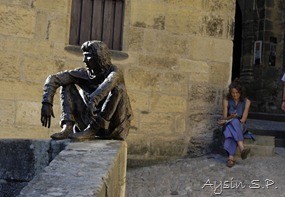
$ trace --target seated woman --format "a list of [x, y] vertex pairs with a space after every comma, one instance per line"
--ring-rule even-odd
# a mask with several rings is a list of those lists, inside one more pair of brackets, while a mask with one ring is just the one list
[[251, 104], [250, 100], [245, 97], [245, 92], [238, 79], [235, 79], [229, 86], [229, 92], [223, 101], [223, 118], [217, 122], [221, 125], [223, 125], [223, 132], [225, 137], [224, 148], [227, 152], [229, 156], [227, 162], [227, 166], [230, 167], [234, 166], [236, 161], [234, 158], [237, 146], [239, 147], [241, 154], [241, 159], [246, 159], [251, 149], [244, 147], [243, 140], [244, 140], [243, 133], [248, 115], [249, 109]]

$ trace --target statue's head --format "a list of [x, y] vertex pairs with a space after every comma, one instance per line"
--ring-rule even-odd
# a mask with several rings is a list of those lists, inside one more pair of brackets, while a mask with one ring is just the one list
[[95, 40], [91, 41], [88, 41], [82, 44], [81, 49], [83, 51], [83, 55], [84, 55], [83, 61], [86, 65], [90, 78], [94, 78], [97, 75], [103, 73], [108, 69], [111, 64], [111, 61], [110, 52], [106, 44], [101, 41]]

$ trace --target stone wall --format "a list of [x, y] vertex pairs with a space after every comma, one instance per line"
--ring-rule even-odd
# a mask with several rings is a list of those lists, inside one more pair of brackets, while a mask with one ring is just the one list
[[[129, 160], [143, 159], [154, 160], [183, 156], [187, 154], [198, 155], [205, 153], [212, 141], [212, 132], [216, 127], [216, 115], [220, 113], [222, 96], [231, 79], [232, 42], [235, 6], [235, 0], [125, 0], [125, 9], [123, 43], [124, 58], [113, 58], [113, 63], [119, 66], [124, 70], [127, 87], [135, 117], [132, 123], [130, 134], [127, 140], [129, 147]], [[60, 112], [58, 92], [56, 96], [54, 106], [56, 118], [52, 120], [51, 129], [41, 127], [40, 118], [42, 87], [45, 80], [48, 75], [56, 72], [81, 66], [82, 53], [67, 49], [69, 35], [71, 0], [2, 0], [0, 4], [1, 19], [0, 24], [0, 70], [0, 86], [1, 90], [0, 95], [0, 138], [48, 138], [51, 134], [60, 130], [58, 123]]]
[[42, 172], [36, 175], [20, 193], [19, 197], [57, 196], [77, 196], [116, 197], [125, 197], [126, 178], [127, 143], [123, 141], [107, 140], [95, 140], [97, 141], [76, 142], [68, 144], [65, 150], [61, 151]]
[[0, 141], [0, 167], [0, 197], [11, 197], [18, 196], [20, 192], [34, 177], [36, 175], [42, 172], [45, 167], [65, 148], [69, 141], [67, 140], [54, 141], [46, 140], [32, 140], [24, 139], [26, 140], [16, 139], [4, 139]]

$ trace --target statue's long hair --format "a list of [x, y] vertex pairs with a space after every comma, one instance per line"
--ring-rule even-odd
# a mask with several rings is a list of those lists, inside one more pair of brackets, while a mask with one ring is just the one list
[[91, 41], [86, 41], [86, 42], [82, 44], [81, 49], [84, 52], [91, 52], [97, 60], [98, 61], [98, 65], [100, 66], [102, 70], [104, 70], [108, 69], [111, 64], [111, 58], [109, 49], [107, 45], [101, 41], [95, 40]]

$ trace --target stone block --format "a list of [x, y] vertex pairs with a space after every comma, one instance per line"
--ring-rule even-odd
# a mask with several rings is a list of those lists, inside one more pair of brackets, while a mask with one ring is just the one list
[[130, 100], [132, 108], [132, 109], [136, 111], [136, 110], [141, 111], [149, 111], [149, 95], [146, 93], [134, 91], [128, 91], [128, 93]]
[[69, 7], [69, 0], [55, 0], [51, 2], [52, 1], [38, 0], [34, 2], [33, 3], [33, 7], [39, 10], [47, 10], [56, 12], [65, 13], [67, 13], [66, 14], [70, 12]]
[[67, 23], [67, 19], [66, 15], [58, 14], [59, 15], [54, 15], [50, 20], [49, 18], [47, 29], [47, 35], [46, 39], [50, 40], [48, 41], [60, 42], [65, 41], [69, 34], [69, 27]]
[[175, 118], [173, 116], [171, 113], [157, 113], [154, 112], [150, 113], [142, 113], [140, 116], [140, 122], [149, 123], [154, 122], [152, 123], [168, 124], [169, 122], [173, 122]]
[[185, 9], [189, 9], [189, 10], [193, 9], [196, 10], [200, 10], [200, 11], [206, 8], [207, 3], [205, 2], [207, 1], [195, 0], [179, 0], [181, 1], [173, 0], [169, 0], [167, 1], [168, 5], [167, 5], [169, 9], [173, 8], [174, 7]]
[[48, 25], [48, 12], [40, 10], [41, 11], [37, 11], [36, 16], [35, 33], [35, 37], [36, 39], [43, 40], [47, 39], [48, 35], [47, 29]]
[[[251, 150], [248, 156], [251, 157], [269, 157], [274, 156], [275, 152], [274, 150], [275, 150], [274, 146], [267, 146], [255, 145], [249, 144], [245, 146], [251, 149]], [[234, 156], [239, 157], [240, 157], [240, 150], [238, 149], [237, 148], [236, 155]]]
[[39, 55], [42, 57], [49, 57], [49, 58], [53, 57], [54, 53], [53, 51], [54, 49], [54, 45], [46, 41], [33, 40], [22, 38], [15, 38], [13, 39], [5, 40], [3, 44], [4, 44], [5, 48], [10, 52], [10, 50], [14, 53], [18, 53], [24, 55], [33, 55], [37, 57], [39, 57]]
[[143, 45], [144, 31], [143, 29], [135, 27], [130, 27], [125, 29], [124, 37], [126, 37], [126, 41], [124, 41], [125, 45], [127, 46], [126, 50], [133, 51], [141, 51], [143, 49]]
[[49, 147], [49, 141], [43, 141], [19, 140], [13, 139], [15, 140], [5, 140], [0, 140], [0, 146], [1, 164], [0, 175], [1, 179], [13, 180], [17, 181], [31, 181], [35, 174], [39, 173], [42, 169], [48, 165], [49, 161], [49, 157], [48, 153]]
[[181, 96], [160, 95], [152, 95], [150, 99], [150, 110], [154, 112], [169, 112], [167, 113], [174, 112], [186, 112], [187, 103], [185, 98]]
[[1, 2], [2, 4], [13, 5], [29, 6], [31, 5], [31, 0], [1, 0]]
[[181, 115], [175, 115], [175, 132], [181, 134], [185, 133], [186, 131], [186, 122], [185, 117], [182, 113]]
[[[178, 121], [178, 117], [181, 118], [181, 115], [168, 113], [144, 113], [140, 114], [140, 132], [143, 132], [148, 134], [155, 133], [160, 135], [161, 134], [166, 134], [164, 135], [170, 134], [184, 130], [185, 130], [185, 122], [182, 121], [185, 119], [179, 120]], [[177, 125], [180, 123], [182, 125]]]
[[191, 11], [188, 10], [190, 9], [185, 8], [181, 9], [180, 7], [172, 7], [174, 8], [168, 10], [166, 17], [167, 17], [166, 24], [166, 28], [169, 32], [173, 33], [182, 34], [203, 35], [201, 23], [202, 25], [202, 16], [206, 14], [207, 13], [200, 10], [191, 9]]
[[177, 63], [177, 59], [172, 57], [166, 56], [165, 56], [149, 55], [147, 55], [143, 54], [139, 56], [139, 65], [145, 68], [147, 68], [157, 70], [172, 70], [175, 66]]
[[195, 61], [188, 59], [180, 59], [178, 65], [175, 69], [183, 72], [196, 73], [209, 74], [210, 70], [210, 67], [207, 62], [201, 61]]
[[35, 14], [33, 10], [26, 9], [22, 7], [9, 6], [0, 4], [0, 9], [1, 16], [0, 27], [0, 33], [6, 35], [10, 36], [12, 35], [27, 38], [32, 38], [34, 34], [35, 18]]
[[209, 79], [211, 84], [214, 85], [218, 85], [222, 86], [225, 84], [230, 84], [231, 78], [231, 64], [229, 63], [223, 63], [211, 62], [210, 64], [209, 62], [210, 68], [210, 72]]
[[185, 155], [185, 152], [187, 148], [187, 142], [185, 142], [185, 139], [180, 137], [172, 137], [168, 136], [170, 137], [152, 137], [150, 140], [150, 147], [149, 152], [150, 150], [150, 156], [155, 156], [153, 157], [160, 156], [165, 156], [172, 157], [174, 156], [181, 157]]
[[0, 92], [0, 97], [1, 99], [14, 100], [25, 100], [32, 101], [37, 99], [38, 97], [38, 101], [41, 102], [42, 92], [43, 89], [42, 84], [40, 85], [29, 83], [18, 81], [1, 81], [0, 86], [1, 91]]
[[33, 102], [22, 101], [18, 101], [16, 105], [17, 105], [16, 120], [16, 124], [22, 124], [35, 125], [39, 125], [40, 123], [40, 115], [41, 103]]
[[164, 77], [163, 75], [159, 80], [159, 88], [162, 93], [166, 93], [166, 94], [170, 92], [173, 94], [181, 96], [186, 96], [188, 91], [188, 83], [189, 77], [186, 73], [182, 72], [177, 72], [171, 71], [173, 72], [168, 72], [164, 73]]
[[128, 69], [126, 74], [125, 77], [126, 84], [128, 85], [128, 89], [133, 90], [142, 90], [143, 92], [147, 91], [151, 91], [158, 90], [158, 84], [159, 80], [158, 79], [162, 74], [158, 72], [151, 72], [151, 71], [140, 68], [131, 68], [129, 69]]
[[190, 141], [187, 152], [188, 156], [193, 157], [201, 156], [206, 154], [210, 154], [209, 153], [214, 150], [212, 150], [212, 145], [213, 141], [212, 137], [213, 136], [207, 135], [207, 137], [203, 136], [204, 137], [198, 136], [193, 136]]
[[161, 34], [160, 30], [159, 32], [147, 29], [145, 29], [144, 32], [143, 46], [145, 51], [154, 53], [159, 51], [156, 50], [157, 46], [157, 40], [158, 38]]
[[167, 58], [180, 57], [184, 57], [186, 56], [189, 49], [188, 41], [188, 37], [167, 33], [158, 33], [157, 36], [155, 43], [156, 43], [156, 47], [154, 52], [157, 54], [159, 54], [158, 56], [162, 56], [160, 54], [165, 54], [163, 55]]
[[10, 124], [14, 124], [15, 122], [16, 105], [14, 101], [6, 100], [0, 100], [0, 109], [1, 107], [0, 114], [0, 125]]
[[0, 155], [1, 159], [0, 164], [1, 167], [0, 172], [0, 196], [17, 196], [20, 192], [28, 183], [35, 175], [40, 173], [58, 153], [64, 149], [66, 145], [63, 140], [50, 143], [50, 141], [46, 140], [33, 140], [13, 139], [9, 139], [3, 140], [3, 138], [0, 142]]
[[217, 91], [212, 87], [208, 86], [205, 84], [202, 84], [198, 85], [192, 85], [189, 90], [189, 101], [191, 102], [193, 100], [207, 101], [207, 102], [211, 103], [215, 102], [216, 97], [219, 96]]
[[208, 16], [204, 16], [202, 20], [203, 31], [207, 34], [205, 35], [216, 37], [223, 37], [224, 34], [225, 36], [225, 29], [226, 31], [225, 22], [225, 18], [219, 15], [217, 16], [212, 15]]
[[141, 155], [146, 156], [148, 154], [149, 148], [149, 143], [147, 139], [147, 135], [142, 134], [138, 134], [130, 133], [126, 140], [128, 145], [128, 155]]
[[73, 143], [69, 143], [65, 150], [61, 151], [59, 155], [39, 174], [35, 176], [21, 192], [19, 196], [20, 197], [28, 196], [33, 197], [54, 195], [61, 196], [82, 196], [83, 193], [86, 196], [95, 196], [100, 197], [107, 196], [118, 196], [122, 197], [125, 196], [126, 177], [127, 146], [125, 141], [105, 140], [96, 140], [94, 141], [79, 142]]
[[164, 135], [171, 134], [175, 132], [175, 126], [173, 122], [168, 122], [167, 124], [163, 124], [156, 122], [152, 122], [148, 123], [144, 122], [140, 122], [139, 129], [140, 132], [143, 133], [150, 135], [154, 134], [154, 133], [158, 135]]
[[50, 137], [49, 133], [49, 129], [42, 127], [40, 123], [40, 121], [38, 118], [39, 122], [39, 126], [21, 125], [12, 124], [14, 125], [9, 124], [1, 125], [0, 136], [1, 139], [44, 139], [49, 139]]
[[190, 47], [188, 53], [188, 58], [195, 60], [212, 61], [227, 63], [230, 63], [231, 61], [233, 46], [233, 44], [231, 40], [216, 39], [216, 38], [203, 37], [195, 36], [189, 41]]
[[[24, 125], [37, 126], [41, 126], [40, 118], [41, 116], [41, 106], [42, 106], [41, 102], [20, 101], [19, 101], [16, 103], [16, 107], [17, 111], [15, 113], [16, 117], [15, 118], [15, 123], [18, 125]], [[60, 118], [60, 106], [58, 105], [54, 105], [53, 108], [55, 117], [57, 118], [51, 118], [51, 128], [53, 128], [57, 131], [55, 132], [59, 132], [60, 128], [58, 123]], [[48, 130], [48, 128], [44, 128], [47, 130]]]
[[236, 2], [235, 0], [224, 1], [210, 0], [208, 1], [206, 1], [208, 2], [204, 4], [206, 4], [208, 9], [213, 12], [219, 12], [217, 11], [224, 13], [229, 13], [230, 10], [230, 13], [234, 13], [235, 12]]
[[275, 137], [273, 136], [266, 136], [256, 135], [255, 138], [256, 136], [256, 141], [254, 141], [250, 139], [246, 139], [243, 141], [247, 144], [251, 145], [266, 146], [270, 146], [274, 147], [275, 145]]
[[23, 78], [27, 81], [36, 82], [42, 84], [43, 86], [46, 79], [50, 74], [54, 74], [58, 72], [59, 72], [59, 68], [60, 68], [62, 64], [65, 64], [59, 60], [58, 61], [50, 59], [36, 58], [26, 57], [24, 58], [23, 67]]
[[194, 83], [207, 83], [209, 82], [210, 74], [208, 73], [190, 73], [189, 76], [189, 83], [193, 84]]
[[15, 54], [3, 52], [4, 53], [0, 53], [0, 60], [1, 58], [0, 67], [0, 79], [7, 79], [11, 80], [12, 79], [19, 80], [20, 76], [20, 67], [21, 59], [19, 56], [15, 56]]
[[83, 66], [82, 65], [82, 60], [83, 56], [82, 53], [77, 51], [75, 52], [71, 50], [67, 50], [65, 49], [66, 45], [64, 42], [55, 42], [53, 46], [54, 48], [54, 52], [53, 50], [51, 54], [54, 56], [55, 59], [62, 59], [70, 61], [78, 61], [78, 64], [74, 65], [73, 64], [74, 68]]
[[150, 28], [162, 30], [164, 29], [165, 19], [165, 4], [161, 3], [162, 2], [147, 0], [143, 1], [139, 1], [135, 0], [136, 1], [132, 1], [131, 8], [131, 23], [133, 26], [146, 28]]

